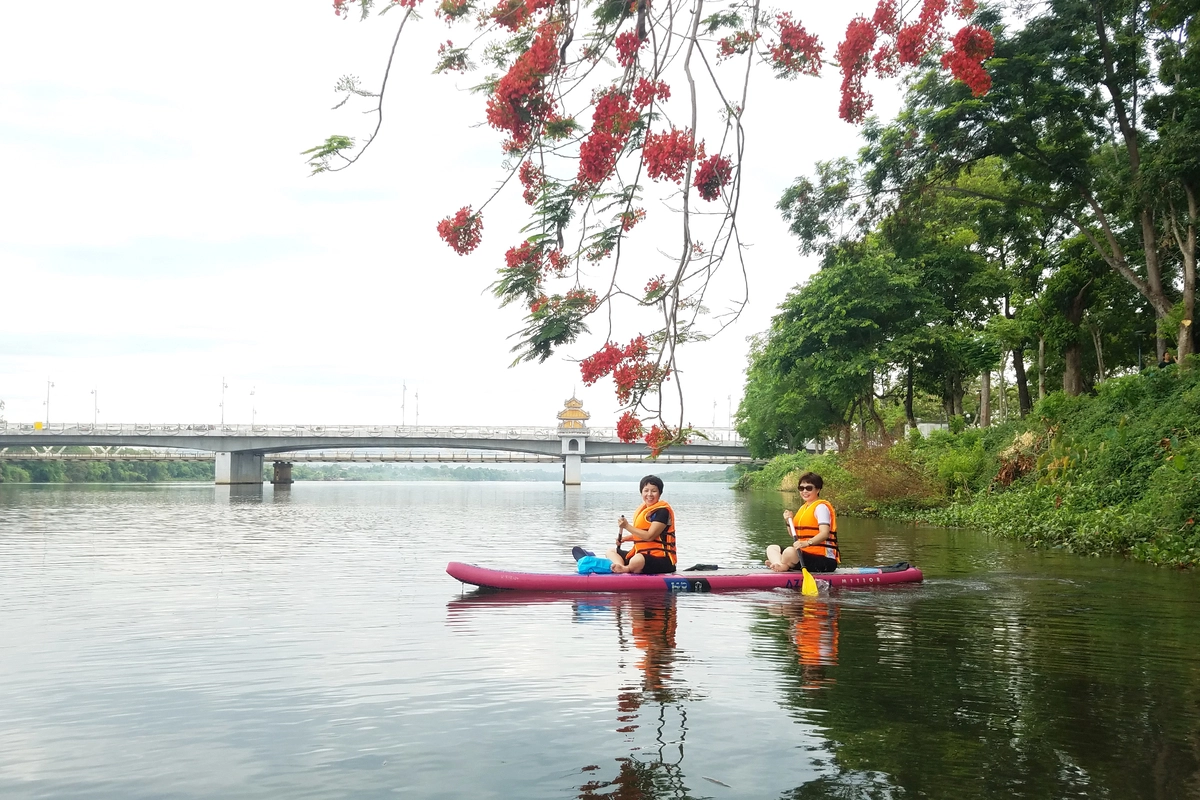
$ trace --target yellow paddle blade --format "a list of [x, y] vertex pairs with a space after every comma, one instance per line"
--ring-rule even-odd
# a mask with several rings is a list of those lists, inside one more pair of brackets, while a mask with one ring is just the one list
[[802, 568], [802, 588], [801, 586], [802, 595], [809, 596], [817, 596], [819, 592], [816, 582], [807, 569]]

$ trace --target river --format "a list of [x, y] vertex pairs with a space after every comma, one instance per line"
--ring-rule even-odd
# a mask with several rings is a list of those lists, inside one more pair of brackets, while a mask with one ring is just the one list
[[[840, 536], [847, 564], [913, 562], [926, 572], [924, 584], [833, 592], [813, 600], [783, 591], [704, 595], [543, 597], [477, 596], [443, 573], [449, 559], [546, 571], [571, 569], [571, 544], [603, 549], [639, 500], [634, 484], [593, 483], [574, 491], [549, 483], [298, 483], [289, 490], [242, 490], [204, 485], [0, 487], [0, 798], [864, 798], [1200, 798], [1200, 581], [1195, 573], [1023, 548], [974, 533], [844, 518]], [[681, 561], [749, 564], [783, 534], [778, 493], [740, 494], [719, 485], [674, 483], [664, 493], [678, 514]]]

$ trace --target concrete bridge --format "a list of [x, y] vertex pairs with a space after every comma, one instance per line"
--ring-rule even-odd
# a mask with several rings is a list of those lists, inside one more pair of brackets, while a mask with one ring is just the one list
[[[398, 461], [402, 458], [305, 458], [301, 454], [314, 451], [402, 450], [411, 454], [404, 460], [472, 462], [470, 458], [413, 457], [412, 453], [467, 451], [480, 455], [484, 453], [513, 454], [504, 460], [530, 462], [563, 464], [565, 484], [579, 484], [582, 461], [616, 463], [651, 461], [645, 443], [623, 443], [612, 428], [587, 428], [579, 420], [559, 414], [564, 423], [556, 427], [327, 425], [91, 424], [0, 423], [0, 459], [81, 458], [90, 454], [66, 454], [63, 447], [93, 447], [89, 460], [112, 458], [113, 448], [166, 448], [165, 458], [182, 460], [184, 454], [214, 453], [217, 484], [261, 484], [264, 459], [275, 461], [275, 483], [291, 483], [291, 463], [300, 460], [361, 460]], [[657, 459], [657, 463], [746, 464], [753, 459], [731, 429], [705, 430], [690, 443], [673, 447]]]

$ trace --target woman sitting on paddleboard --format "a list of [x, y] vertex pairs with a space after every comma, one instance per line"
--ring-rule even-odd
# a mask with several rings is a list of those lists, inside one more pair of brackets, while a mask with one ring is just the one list
[[[619, 529], [617, 545], [605, 554], [612, 563], [612, 573], [664, 574], [676, 572], [676, 543], [673, 511], [668, 503], [662, 501], [663, 483], [657, 476], [649, 475], [641, 480], [639, 487], [643, 502], [636, 512], [632, 525], [623, 514], [618, 521]], [[632, 543], [631, 547], [623, 551], [620, 546], [624, 543]]]
[[812, 472], [806, 472], [799, 477], [799, 490], [804, 504], [794, 515], [786, 508], [783, 514], [793, 540], [792, 545], [783, 550], [777, 545], [770, 545], [766, 552], [766, 563], [773, 571], [782, 572], [803, 567], [814, 573], [825, 573], [835, 571], [840, 561], [836, 532], [836, 514], [831, 504], [818, 496], [824, 484], [821, 476]]

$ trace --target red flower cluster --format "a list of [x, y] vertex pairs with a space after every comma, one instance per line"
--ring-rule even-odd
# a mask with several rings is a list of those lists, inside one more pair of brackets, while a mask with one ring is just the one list
[[529, 241], [525, 241], [520, 246], [509, 248], [505, 254], [506, 267], [511, 270], [518, 270], [532, 267], [534, 271], [540, 271], [542, 263], [542, 252]]
[[623, 348], [609, 342], [599, 351], [581, 362], [581, 374], [585, 385], [591, 385], [606, 375], [611, 374], [616, 385], [616, 395], [620, 403], [628, 403], [635, 389], [645, 389], [668, 377], [670, 370], [663, 370], [647, 360], [651, 349], [643, 336], [639, 336]]
[[660, 293], [664, 290], [666, 285], [665, 280], [665, 276], [661, 275], [650, 280], [646, 285], [644, 290], [645, 294], [648, 299]]
[[346, 7], [351, 0], [333, 0], [333, 6], [335, 13], [335, 15], [340, 16], [347, 11]]
[[[843, 75], [840, 117], [852, 123], [860, 123], [872, 106], [872, 100], [863, 87], [863, 80], [872, 68], [881, 76], [894, 75], [901, 65], [916, 66], [943, 35], [943, 21], [950, 7], [950, 0], [922, 0], [920, 13], [915, 21], [904, 24], [899, 15], [898, 0], [879, 0], [872, 18], [856, 17], [848, 26], [845, 40], [838, 47], [837, 58]], [[955, 36], [954, 51], [943, 56], [942, 65], [967, 84], [978, 97], [990, 88], [990, 78], [980, 65], [991, 53], [991, 37], [972, 32]], [[976, 11], [976, 0], [954, 0], [953, 12], [964, 20]], [[889, 38], [876, 48], [877, 39], [881, 36]], [[980, 30], [969, 25], [967, 31]], [[959, 44], [960, 35], [966, 38]]]
[[624, 232], [628, 232], [639, 222], [646, 217], [646, 213], [644, 207], [631, 210], [625, 211], [620, 214], [621, 227]]
[[655, 425], [645, 435], [644, 440], [650, 449], [652, 458], [657, 458], [665, 447], [671, 443], [675, 437], [669, 427], [663, 428]]
[[955, 78], [963, 82], [971, 89], [973, 96], [978, 97], [986, 93], [991, 87], [991, 77], [982, 66], [982, 62], [991, 57], [994, 51], [994, 40], [990, 32], [978, 26], [965, 26], [957, 32], [952, 42], [954, 48], [942, 56], [941, 63], [943, 67], [949, 69]]
[[936, 38], [940, 36], [942, 29], [942, 20], [947, 10], [947, 0], [923, 0], [922, 10], [916, 22], [902, 26], [896, 35], [896, 49], [901, 64], [915, 66], [928, 51]]
[[688, 164], [698, 155], [692, 131], [672, 128], [669, 132], [647, 134], [643, 147], [643, 160], [647, 168], [648, 177], [655, 180], [660, 179], [670, 180], [678, 184], [683, 180]]
[[803, 74], [818, 76], [822, 65], [821, 54], [824, 50], [816, 36], [808, 33], [803, 26], [793, 21], [790, 13], [785, 12], [776, 15], [776, 22], [779, 27], [779, 43], [771, 49], [772, 63], [779, 72], [788, 76]]
[[472, 213], [471, 207], [467, 206], [460, 209], [454, 216], [445, 218], [438, 223], [437, 230], [440, 237], [456, 252], [461, 255], [465, 255], [473, 251], [481, 242], [482, 220], [481, 214]]
[[664, 101], [670, 98], [670, 86], [662, 81], [655, 83], [643, 77], [639, 77], [638, 81], [632, 93], [632, 97], [635, 105], [640, 108], [648, 105], [656, 99]]
[[473, 0], [442, 0], [435, 12], [437, 16], [445, 18], [448, 25], [468, 14], [473, 10]]
[[721, 154], [716, 154], [701, 163], [695, 174], [694, 184], [699, 193], [700, 197], [708, 201], [713, 201], [719, 198], [722, 189], [730, 180], [732, 176], [732, 163]]
[[631, 443], [641, 437], [645, 431], [641, 420], [634, 416], [632, 412], [627, 411], [620, 418], [617, 423], [616, 430], [617, 435], [620, 440], [627, 443]]
[[416, 7], [416, 5], [422, 0], [392, 0], [393, 5], [396, 5], [412, 9]]
[[617, 159], [639, 117], [638, 112], [630, 107], [630, 97], [614, 89], [610, 89], [598, 98], [595, 105], [592, 132], [580, 147], [580, 158], [578, 181], [583, 186], [597, 186], [603, 182], [615, 165]]
[[617, 51], [617, 59], [620, 66], [627, 68], [634, 64], [637, 58], [637, 54], [643, 43], [636, 32], [632, 31], [628, 31], [617, 36], [614, 43]]
[[548, 272], [553, 271], [560, 276], [568, 264], [567, 257], [559, 250], [544, 250], [539, 246], [527, 240], [518, 246], [509, 248], [505, 253], [506, 269], [523, 272], [530, 275], [536, 275], [544, 271]]
[[526, 203], [531, 206], [535, 204], [544, 182], [544, 173], [530, 161], [526, 160], [519, 169], [519, 180], [524, 187], [523, 198]]
[[649, 355], [649, 346], [644, 337], [639, 335], [623, 348], [618, 346], [611, 342], [606, 342], [603, 348], [580, 362], [582, 380], [586, 386], [590, 386], [603, 377], [609, 374], [623, 361], [627, 359], [638, 361], [644, 360]]
[[718, 42], [717, 61], [719, 62], [737, 55], [746, 53], [762, 35], [746, 30], [742, 30], [723, 38]]
[[582, 306], [590, 310], [594, 308], [598, 303], [598, 297], [593, 291], [581, 288], [572, 290], [567, 292], [564, 298], [564, 302], [570, 305]]
[[500, 79], [487, 105], [487, 118], [492, 127], [511, 132], [513, 145], [518, 148], [528, 142], [535, 122], [542, 120], [550, 111], [551, 105], [543, 93], [543, 82], [558, 64], [557, 37], [561, 27], [555, 23], [546, 23], [539, 30], [529, 49], [518, 57], [506, 75]]
[[888, 36], [895, 36], [899, 30], [900, 18], [896, 0], [880, 0], [874, 13], [872, 21], [877, 31]]
[[529, 22], [535, 12], [552, 6], [555, 0], [503, 0], [493, 9], [489, 16], [500, 25], [514, 32], [518, 30]]
[[552, 271], [561, 276], [564, 271], [569, 264], [567, 256], [560, 250], [551, 250], [546, 252], [547, 262], [544, 269], [548, 272]]
[[857, 16], [849, 23], [845, 39], [838, 46], [837, 57], [843, 76], [841, 87], [842, 98], [839, 113], [842, 119], [852, 123], [861, 122], [872, 105], [872, 100], [863, 87], [863, 81], [871, 63], [871, 54], [874, 48], [877, 33], [873, 23], [862, 16]]
[[530, 310], [531, 314], [535, 314], [544, 307], [545, 307], [549, 299], [543, 294], [542, 294], [530, 304]]

